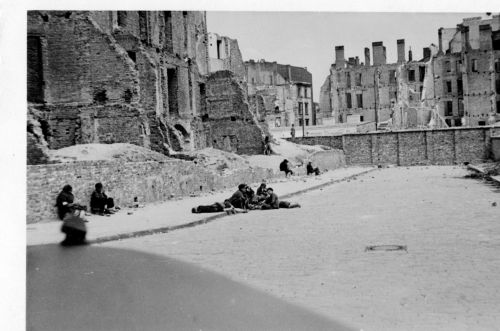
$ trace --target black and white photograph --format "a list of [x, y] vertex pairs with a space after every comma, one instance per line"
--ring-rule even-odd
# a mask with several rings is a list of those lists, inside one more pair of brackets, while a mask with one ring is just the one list
[[441, 4], [355, 1], [351, 4], [294, 1], [235, 5], [228, 2], [177, 1], [113, 2], [28, 2], [0, 7], [0, 35], [2, 78], [3, 205], [4, 225], [0, 240], [5, 257], [3, 330], [55, 331], [210, 330], [347, 330], [370, 331], [432, 330], [500, 330], [500, 6], [492, 1], [463, 4], [446, 1]]

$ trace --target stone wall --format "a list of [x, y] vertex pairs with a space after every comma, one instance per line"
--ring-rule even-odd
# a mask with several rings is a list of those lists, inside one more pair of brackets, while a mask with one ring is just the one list
[[482, 127], [474, 128], [455, 128], [435, 130], [397, 131], [359, 134], [346, 134], [342, 136], [312, 137], [288, 139], [293, 142], [309, 145], [324, 145], [344, 150], [347, 165], [367, 164], [372, 165], [399, 165], [403, 166], [424, 164], [443, 165], [457, 164], [465, 162], [483, 162], [491, 157], [490, 129]]
[[32, 165], [27, 167], [27, 223], [32, 223], [56, 220], [56, 215], [54, 206], [57, 195], [65, 184], [71, 184], [77, 202], [88, 206], [95, 183], [102, 182], [108, 195], [114, 198], [118, 206], [126, 206], [131, 203], [136, 196], [141, 203], [148, 203], [167, 200], [167, 199], [234, 187], [241, 183], [255, 183], [278, 175], [270, 169], [252, 168], [215, 173], [191, 162], [180, 160], [170, 160], [166, 162], [129, 162], [91, 161], [44, 165]]

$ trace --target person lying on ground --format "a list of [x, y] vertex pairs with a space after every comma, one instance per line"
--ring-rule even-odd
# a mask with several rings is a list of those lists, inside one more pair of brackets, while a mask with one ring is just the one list
[[313, 167], [311, 162], [308, 162], [307, 167], [306, 165], [307, 175], [313, 174], [313, 172], [316, 176], [320, 174], [320, 171], [318, 167], [315, 168]]
[[225, 207], [223, 203], [215, 202], [217, 203], [215, 203], [211, 205], [200, 205], [196, 207], [192, 208], [192, 213], [208, 213], [223, 212], [225, 209]]
[[267, 189], [269, 196], [261, 207], [262, 210], [274, 209], [283, 208], [301, 208], [300, 204], [296, 203], [291, 203], [287, 201], [280, 201], [278, 197], [274, 192], [273, 188], [269, 188]]
[[192, 213], [206, 213], [221, 212], [227, 209], [232, 209], [237, 208], [242, 209], [246, 209], [248, 204], [246, 195], [247, 193], [246, 189], [247, 185], [245, 184], [240, 184], [237, 191], [228, 199], [227, 199], [222, 203], [217, 202], [211, 205], [202, 205], [192, 208]]
[[114, 213], [115, 212], [110, 208], [114, 208], [114, 203], [113, 199], [107, 196], [104, 191], [102, 183], [95, 183], [95, 190], [91, 196], [90, 205], [91, 213], [101, 215]]

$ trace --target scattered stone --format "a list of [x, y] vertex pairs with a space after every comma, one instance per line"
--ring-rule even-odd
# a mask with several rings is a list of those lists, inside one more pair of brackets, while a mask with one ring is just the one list
[[126, 215], [132, 215], [134, 213], [130, 211], [126, 213], [128, 214]]
[[497, 202], [493, 202], [492, 205], [493, 207], [497, 206]]

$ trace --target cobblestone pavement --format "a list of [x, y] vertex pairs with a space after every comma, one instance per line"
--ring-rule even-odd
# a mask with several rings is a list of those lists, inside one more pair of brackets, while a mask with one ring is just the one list
[[[499, 190], [478, 181], [464, 178], [468, 171], [460, 167], [433, 167], [387, 168], [296, 197], [302, 205], [301, 209], [258, 211], [236, 215], [207, 225], [169, 233], [103, 244], [110, 247], [133, 249], [158, 254], [193, 263], [312, 310], [359, 329], [368, 330], [497, 330], [500, 323], [500, 198]], [[405, 245], [408, 251], [365, 251], [368, 245]]]

